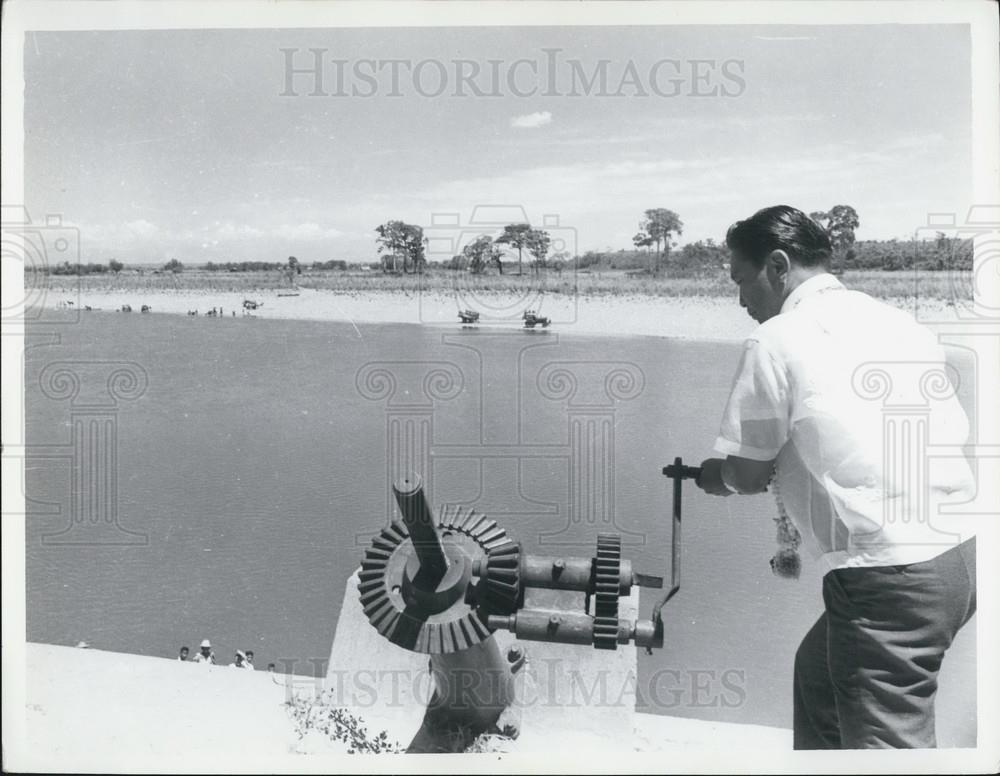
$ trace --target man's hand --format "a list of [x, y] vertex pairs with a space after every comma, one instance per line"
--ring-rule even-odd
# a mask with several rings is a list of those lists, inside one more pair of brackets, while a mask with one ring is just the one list
[[727, 496], [732, 495], [732, 491], [725, 485], [722, 479], [722, 467], [724, 463], [724, 459], [714, 458], [704, 460], [701, 464], [701, 474], [695, 481], [696, 485], [709, 494], [720, 496]]
[[[695, 483], [706, 492], [712, 495], [726, 496], [736, 493], [745, 495], [766, 492], [774, 467], [774, 461], [761, 461], [733, 456], [728, 456], [725, 460], [716, 458], [706, 459], [701, 465], [702, 473]], [[722, 478], [725, 470], [725, 479]]]

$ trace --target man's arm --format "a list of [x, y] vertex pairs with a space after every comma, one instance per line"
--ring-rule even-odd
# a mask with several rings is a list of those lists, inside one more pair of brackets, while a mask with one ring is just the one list
[[712, 495], [749, 494], [764, 492], [773, 473], [775, 459], [789, 437], [790, 391], [786, 369], [766, 341], [752, 338], [746, 341], [723, 417], [714, 449], [728, 457], [708, 459], [702, 463], [702, 474], [696, 482], [704, 490]]
[[725, 459], [715, 458], [706, 459], [701, 465], [702, 473], [696, 480], [696, 484], [711, 495], [727, 496], [736, 493], [743, 495], [759, 493], [765, 491], [772, 475], [774, 466], [774, 460], [762, 461], [731, 455]]

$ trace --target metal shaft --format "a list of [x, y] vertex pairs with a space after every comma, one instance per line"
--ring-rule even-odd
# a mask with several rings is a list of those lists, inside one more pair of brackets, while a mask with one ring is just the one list
[[692, 467], [683, 465], [682, 458], [676, 456], [673, 464], [663, 468], [662, 473], [673, 480], [672, 523], [672, 540], [671, 585], [666, 594], [654, 608], [653, 613], [653, 619], [656, 624], [661, 624], [661, 609], [680, 589], [681, 532], [682, 480], [687, 479], [697, 479], [701, 473], [701, 467]]
[[[673, 476], [672, 530], [672, 543], [671, 584], [668, 598], [678, 591], [680, 586], [680, 563], [681, 559], [680, 548], [681, 515], [682, 503], [682, 472], [680, 476]], [[682, 468], [681, 458], [675, 458], [674, 466], [678, 469]]]
[[422, 587], [433, 587], [444, 575], [448, 568], [448, 561], [443, 549], [434, 518], [424, 493], [421, 477], [412, 474], [393, 484], [393, 490], [403, 521], [406, 526], [420, 563], [420, 576], [423, 582]]

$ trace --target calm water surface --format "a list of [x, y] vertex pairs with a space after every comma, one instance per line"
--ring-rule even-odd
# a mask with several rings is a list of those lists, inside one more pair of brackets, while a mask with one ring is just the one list
[[[408, 417], [420, 427], [435, 451], [427, 463], [433, 501], [470, 504], [498, 519], [530, 551], [590, 555], [599, 529], [624, 532], [626, 553], [643, 572], [669, 574], [669, 483], [659, 472], [677, 454], [694, 464], [709, 456], [740, 345], [637, 337], [627, 339], [560, 337], [557, 333], [351, 324], [94, 313], [27, 350], [26, 408], [28, 443], [64, 450], [71, 437], [71, 403], [42, 392], [39, 375], [54, 362], [134, 361], [149, 377], [142, 396], [116, 403], [119, 525], [149, 537], [145, 546], [60, 545], [44, 538], [66, 530], [71, 510], [69, 465], [57, 458], [28, 464], [27, 626], [29, 640], [61, 644], [86, 640], [96, 648], [168, 657], [208, 636], [225, 663], [237, 647], [254, 649], [258, 665], [293, 658], [300, 674], [328, 656], [346, 581], [359, 561], [364, 541], [387, 519], [387, 437]], [[822, 609], [819, 571], [809, 562], [798, 583], [773, 577], [767, 564], [775, 546], [772, 497], [713, 499], [686, 484], [682, 591], [666, 608], [666, 647], [650, 657], [640, 654], [640, 686], [658, 690], [643, 701], [644, 710], [713, 719], [791, 726], [791, 668], [796, 645]], [[606, 418], [602, 429], [614, 486], [584, 513], [574, 514], [568, 455], [574, 444], [572, 419]], [[970, 625], [953, 648], [939, 702], [941, 743], [961, 744], [972, 739], [974, 631]], [[481, 446], [514, 448], [513, 453], [480, 459], [473, 453]], [[601, 462], [584, 458], [577, 465], [599, 478]], [[655, 595], [642, 595], [642, 616], [647, 617]]]

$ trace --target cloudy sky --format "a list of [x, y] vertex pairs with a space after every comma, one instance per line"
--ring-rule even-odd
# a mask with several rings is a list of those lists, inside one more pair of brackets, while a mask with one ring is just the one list
[[[181, 261], [373, 259], [375, 225], [394, 217], [425, 226], [468, 222], [476, 205], [512, 205], [536, 224], [556, 215], [570, 250], [628, 248], [644, 208], [667, 207], [679, 213], [685, 226], [682, 242], [723, 237], [729, 223], [765, 205], [787, 202], [809, 211], [849, 203], [861, 214], [860, 238], [906, 237], [926, 221], [926, 213], [967, 209], [971, 187], [969, 40], [967, 27], [886, 26], [350, 29], [69, 32], [29, 34], [25, 48], [25, 175], [27, 206], [34, 219], [55, 212], [80, 229], [83, 261]], [[320, 56], [322, 83], [309, 71], [289, 76], [288, 65], [307, 71]]]

